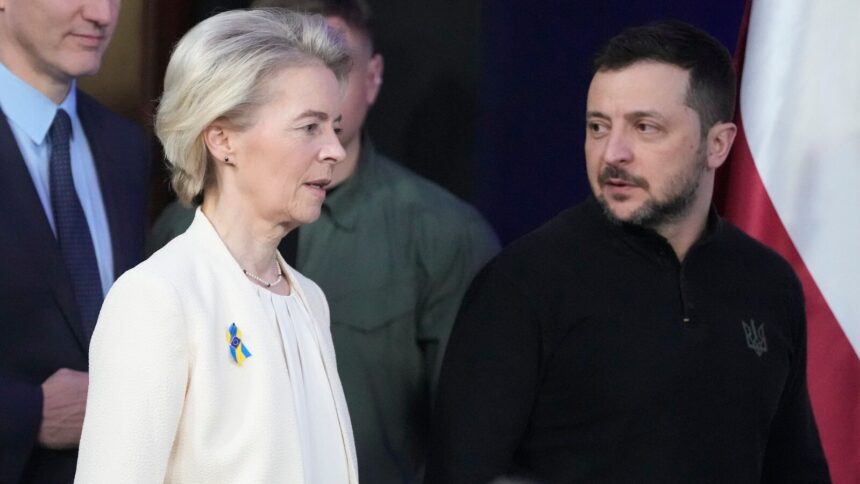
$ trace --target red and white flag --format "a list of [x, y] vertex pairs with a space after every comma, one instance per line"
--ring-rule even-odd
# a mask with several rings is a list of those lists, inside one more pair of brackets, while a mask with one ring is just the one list
[[803, 284], [807, 307], [808, 329], [808, 378], [811, 401], [834, 483], [860, 483], [860, 285], [860, 0], [801, 1], [749, 0], [738, 49], [741, 78], [737, 119], [740, 130], [730, 159], [719, 175], [717, 203], [721, 213], [755, 238], [775, 249], [792, 264]]

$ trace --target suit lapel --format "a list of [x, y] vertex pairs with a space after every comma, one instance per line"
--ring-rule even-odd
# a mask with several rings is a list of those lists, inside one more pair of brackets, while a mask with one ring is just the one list
[[19, 243], [15, 250], [22, 270], [33, 271], [46, 281], [50, 287], [56, 301], [82, 350], [87, 350], [86, 338], [83, 332], [78, 309], [74, 296], [71, 279], [33, 182], [4, 113], [0, 112], [0, 207], [4, 207], [3, 215], [5, 228], [19, 234]]
[[111, 153], [118, 153], [120, 149], [113, 149], [123, 140], [116, 140], [110, 136], [116, 131], [105, 125], [104, 117], [99, 115], [97, 105], [79, 90], [77, 96], [77, 103], [78, 115], [82, 125], [94, 160], [103, 202], [107, 218], [113, 255], [114, 279], [138, 261], [129, 261], [127, 248], [133, 245], [127, 238], [128, 234], [123, 229], [123, 217], [129, 214], [122, 214], [124, 205], [120, 199], [121, 194], [117, 188], [122, 186], [122, 177], [120, 161], [113, 158]]

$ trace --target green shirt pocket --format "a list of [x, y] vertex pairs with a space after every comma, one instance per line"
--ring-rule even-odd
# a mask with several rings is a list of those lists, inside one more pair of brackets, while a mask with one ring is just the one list
[[357, 289], [341, 296], [330, 299], [331, 319], [333, 324], [346, 326], [362, 332], [373, 332], [400, 320], [409, 319], [414, 321], [417, 303], [416, 291], [411, 281], [398, 281], [374, 287], [366, 287]]

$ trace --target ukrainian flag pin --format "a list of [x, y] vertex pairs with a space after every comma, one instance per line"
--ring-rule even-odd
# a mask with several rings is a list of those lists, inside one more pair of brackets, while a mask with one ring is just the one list
[[242, 339], [242, 333], [235, 323], [232, 323], [226, 335], [229, 346], [230, 353], [234, 361], [240, 366], [241, 366], [246, 359], [252, 356], [250, 352], [243, 342]]

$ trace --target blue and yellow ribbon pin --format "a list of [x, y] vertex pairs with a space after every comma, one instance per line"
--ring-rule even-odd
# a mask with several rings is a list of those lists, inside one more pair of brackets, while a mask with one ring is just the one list
[[230, 353], [234, 361], [240, 366], [241, 366], [246, 359], [252, 356], [250, 352], [243, 342], [242, 339], [242, 333], [235, 323], [232, 323], [226, 335], [229, 346]]

